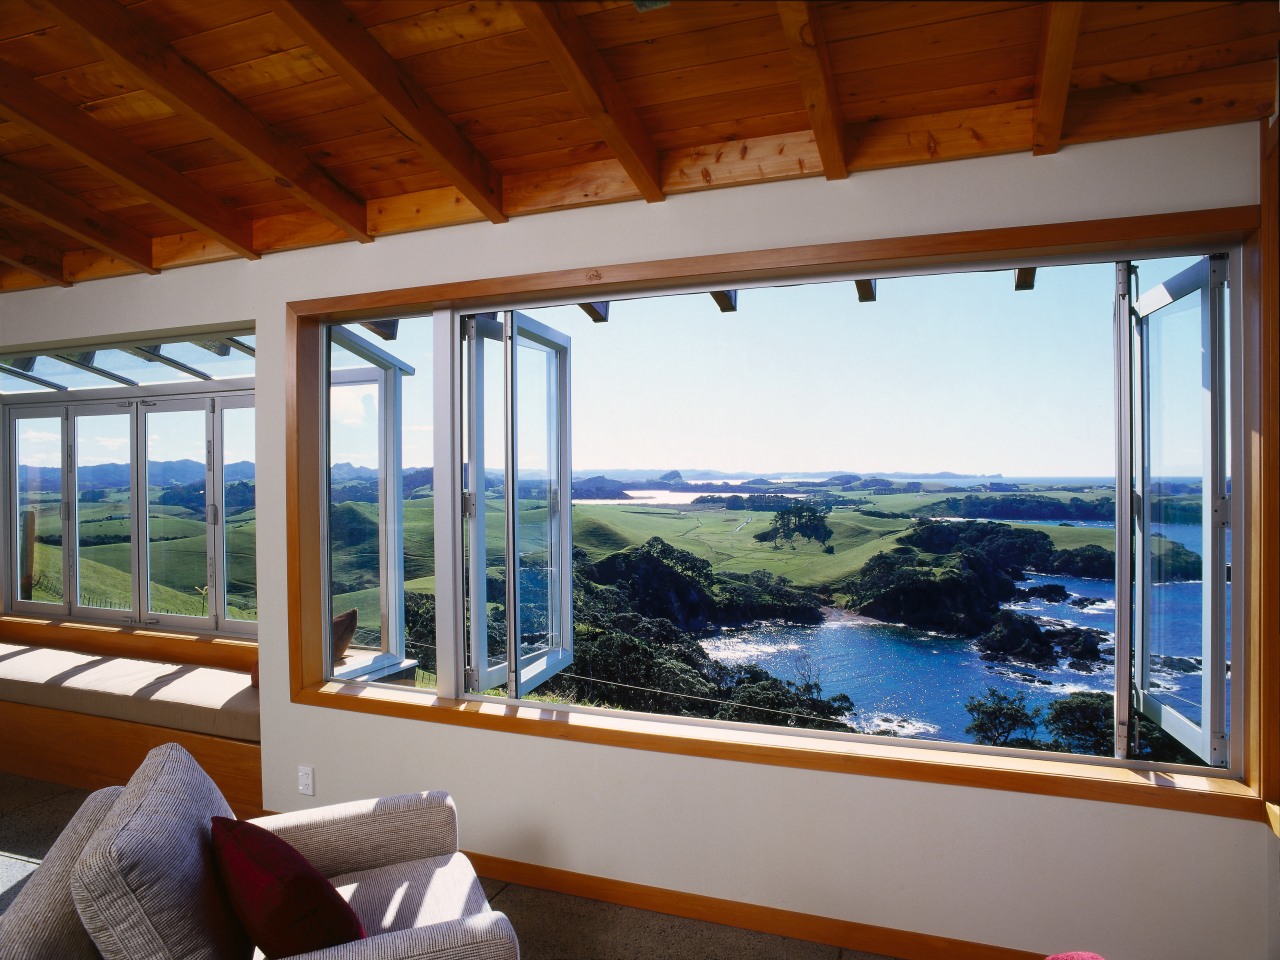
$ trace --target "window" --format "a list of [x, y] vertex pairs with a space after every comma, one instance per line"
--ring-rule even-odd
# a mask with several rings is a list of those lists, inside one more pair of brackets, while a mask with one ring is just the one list
[[[431, 688], [450, 696], [491, 696], [814, 731], [1228, 767], [1241, 755], [1229, 735], [1227, 536], [1228, 385], [1225, 373], [1225, 258], [1042, 268], [1030, 292], [1004, 271], [882, 279], [876, 307], [862, 307], [852, 281], [740, 291], [723, 318], [706, 292], [615, 302], [606, 327], [575, 305], [401, 320], [394, 338], [366, 323], [330, 328], [330, 532], [333, 623], [348, 604], [364, 625], [330, 675]], [[456, 526], [465, 638], [439, 636], [428, 657], [405, 646], [406, 593], [396, 572], [425, 517], [406, 522], [394, 491], [409, 489], [396, 462], [411, 420], [462, 448], [455, 510], [432, 489], [432, 524]], [[399, 382], [430, 366], [438, 383], [449, 382], [449, 363], [457, 363], [455, 407], [404, 404]], [[1172, 274], [1159, 301], [1124, 288], [1112, 310], [1115, 271], [1127, 278]], [[571, 329], [587, 351], [572, 403], [568, 335]], [[434, 364], [404, 338], [434, 336]], [[776, 337], [780, 317], [795, 337]], [[1041, 375], [1051, 353], [1055, 377]], [[389, 613], [374, 620], [375, 598]]]
[[[637, 438], [656, 434], [672, 449], [688, 424], [718, 423], [724, 436], [752, 436], [742, 429], [742, 410], [778, 395], [776, 371], [784, 365], [779, 345], [793, 342], [809, 346], [804, 365], [805, 384], [823, 382], [814, 372], [820, 363], [836, 364], [842, 378], [870, 382], [868, 371], [890, 380], [871, 410], [882, 410], [881, 401], [921, 382], [908, 377], [916, 367], [888, 361], [871, 349], [881, 344], [883, 331], [895, 328], [885, 319], [871, 323], [872, 313], [776, 310], [762, 335], [743, 330], [731, 336], [707, 335], [708, 322], [682, 322], [666, 333], [651, 325], [644, 327], [648, 340], [664, 340], [668, 350], [655, 365], [627, 347], [615, 351], [606, 365], [592, 357], [592, 330], [624, 330], [627, 298], [651, 298], [666, 285], [702, 278], [676, 292], [681, 297], [691, 289], [706, 290], [693, 297], [732, 309], [737, 291], [740, 315], [746, 291], [757, 297], [773, 283], [793, 284], [800, 290], [816, 282], [845, 281], [853, 271], [862, 271], [858, 284], [846, 283], [846, 304], [865, 292], [874, 298], [877, 284], [867, 276], [870, 263], [881, 277], [890, 272], [906, 277], [936, 274], [938, 262], [955, 262], [954, 238], [923, 236], [880, 241], [838, 243], [791, 251], [781, 266], [774, 251], [590, 270], [587, 274], [592, 304], [576, 305], [588, 295], [579, 287], [566, 287], [563, 273], [445, 284], [406, 291], [397, 340], [382, 345], [419, 371], [406, 384], [429, 372], [432, 382], [421, 399], [404, 399], [404, 447], [433, 430], [431, 576], [427, 585], [434, 646], [406, 647], [406, 659], [417, 659], [421, 651], [433, 667], [371, 683], [333, 682], [317, 638], [329, 633], [329, 563], [322, 550], [327, 534], [328, 501], [325, 436], [328, 420], [324, 383], [327, 330], [338, 320], [358, 329], [393, 310], [394, 294], [358, 295], [314, 304], [292, 304], [287, 329], [289, 356], [301, 372], [287, 403], [290, 422], [297, 425], [300, 444], [288, 452], [296, 510], [288, 515], [291, 542], [297, 546], [297, 593], [290, 605], [290, 645], [295, 664], [293, 699], [298, 703], [603, 745], [618, 744], [698, 756], [962, 785], [983, 784], [994, 788], [1106, 800], [1255, 819], [1263, 815], [1259, 798], [1265, 788], [1256, 767], [1239, 761], [1240, 754], [1266, 748], [1267, 732], [1274, 727], [1275, 704], [1260, 696], [1257, 685], [1246, 682], [1273, 653], [1269, 632], [1254, 629], [1274, 612], [1268, 594], [1251, 589], [1272, 559], [1256, 518], [1268, 509], [1262, 491], [1269, 489], [1269, 468], [1258, 444], [1240, 442], [1239, 437], [1262, 436], [1265, 445], [1272, 439], [1273, 424], [1263, 416], [1260, 341], [1257, 313], [1250, 305], [1258, 294], [1258, 278], [1248, 262], [1232, 254], [1226, 264], [1230, 286], [1243, 292], [1228, 300], [1223, 333], [1226, 361], [1223, 449], [1229, 468], [1226, 484], [1232, 534], [1226, 537], [1234, 574], [1227, 572], [1234, 594], [1226, 604], [1226, 705], [1229, 765], [1210, 771], [1173, 732], [1161, 728], [1151, 714], [1138, 709], [1131, 651], [1128, 680], [1118, 685], [1111, 669], [1096, 670], [1081, 692], [1086, 722], [1082, 740], [1063, 744], [1079, 755], [1028, 748], [1007, 749], [1020, 730], [1017, 725], [991, 742], [1005, 741], [1005, 749], [966, 744], [962, 735], [941, 743], [909, 729], [910, 737], [855, 734], [798, 724], [783, 732], [759, 722], [772, 711], [766, 700], [738, 704], [741, 714], [709, 720], [658, 712], [616, 711], [602, 698], [564, 698], [560, 686], [576, 677], [592, 676], [591, 613], [576, 594], [572, 608], [573, 660], [529, 695], [512, 701], [497, 686], [469, 694], [467, 667], [472, 640], [470, 610], [476, 582], [468, 576], [474, 525], [467, 515], [471, 418], [466, 402], [471, 393], [465, 318], [501, 305], [498, 316], [523, 304], [526, 316], [573, 337], [575, 352], [572, 404], [574, 449], [572, 561], [576, 569], [586, 562], [600, 568], [599, 556], [632, 546], [634, 497], [619, 504], [619, 524], [601, 525], [584, 504], [582, 491], [589, 491], [593, 510], [635, 485], [636, 474], [612, 485], [585, 456], [590, 447], [583, 432], [593, 417], [601, 420], [620, 446], [636, 446]], [[1047, 289], [1059, 273], [1047, 268], [1068, 258], [1095, 258], [1103, 242], [1117, 249], [1168, 250], [1215, 249], [1247, 239], [1256, 225], [1253, 218], [1220, 209], [1209, 216], [1182, 214], [1041, 228], [1009, 228], [973, 235], [975, 263], [987, 251], [1017, 250], [1024, 260], [1042, 255], [1048, 259], [1032, 286]], [[1117, 476], [1126, 461], [1132, 471], [1132, 432], [1125, 434], [1133, 401], [1128, 394], [1133, 368], [1119, 363], [1122, 342], [1129, 345], [1128, 322], [1114, 323], [1119, 284], [1114, 261], [1090, 267], [1102, 278], [1098, 284], [1060, 283], [1060, 290], [1068, 301], [1087, 288], [1089, 302], [1081, 314], [1102, 321], [1102, 359], [1088, 365], [1102, 376], [1087, 394], [1106, 408], [1104, 422], [1083, 428], [1079, 419], [1053, 430], [1062, 448], [1102, 450], [1105, 463], [1095, 479], [1104, 483], [1055, 493], [1072, 510], [1125, 509], [1133, 493], [1117, 497]], [[1019, 389], [1042, 390], [1060, 380], [1065, 357], [1080, 347], [1076, 337], [1058, 337], [1023, 364], [1007, 366], [997, 382], [1008, 391], [1006, 433], [1028, 450], [1047, 422], [1032, 416], [1032, 407], [1019, 401]], [[728, 392], [729, 401], [702, 407], [688, 401], [692, 387], [706, 379], [692, 362], [721, 353], [725, 342], [754, 349], [755, 367], [741, 367], [756, 375]], [[1099, 618], [1113, 617], [1112, 605], [1132, 608], [1134, 576], [1116, 577], [1114, 552], [1086, 551], [1075, 567], [1083, 578], [1111, 584], [1115, 599], [1101, 591], [1077, 598]], [[980, 449], [989, 431], [971, 414], [970, 389], [940, 394], [939, 407], [947, 413], [942, 434]], [[936, 494], [913, 486], [926, 481], [878, 476], [870, 472], [862, 478], [863, 510], [894, 514], [894, 499]], [[485, 566], [488, 653], [500, 656], [508, 631], [493, 628], [506, 614], [491, 599], [505, 596], [505, 555], [503, 566]], [[1074, 520], [1055, 518], [1049, 535], [1057, 550], [1106, 545], [1107, 530]], [[653, 383], [665, 384], [677, 412], [672, 418], [625, 390], [622, 376], [632, 368], [647, 374]], [[486, 556], [495, 556], [503, 543], [496, 534], [498, 510], [506, 505], [495, 493], [505, 479], [489, 468], [484, 479], [487, 501]], [[807, 332], [816, 321], [859, 333], [853, 349], [837, 351], [815, 336], [777, 337], [778, 330]], [[1026, 347], [1028, 323], [1052, 329], [1034, 309], [1002, 335], [985, 341], [1001, 347], [1000, 356], [1012, 356], [1009, 346]], [[1142, 272], [1135, 290], [1148, 291], [1156, 281], [1192, 265], [1199, 257], [1184, 257], [1181, 263], [1167, 260], [1157, 275], [1154, 261], [1136, 263]], [[822, 531], [809, 510], [801, 510], [779, 524], [779, 550], [788, 550], [786, 531]], [[1117, 724], [1122, 719], [1137, 731], [1138, 759], [1116, 758]], [[1183, 663], [1173, 660], [1151, 665], [1155, 693], [1169, 692]], [[633, 683], [635, 694], [650, 693], [657, 711], [698, 692], [684, 689], [678, 699], [656, 686]], [[579, 374], [604, 371], [602, 379], [615, 387], [603, 403], [594, 400]], [[943, 299], [943, 308], [931, 311], [940, 329], [961, 338], [970, 328], [952, 321], [951, 303]], [[671, 511], [666, 530], [673, 542], [699, 526]], [[567, 321], [590, 309], [600, 317], [605, 299], [613, 307], [603, 327]], [[801, 692], [811, 679], [826, 683], [831, 678], [808, 673], [800, 661], [792, 672], [790, 686]], [[944, 357], [953, 356], [949, 341], [939, 349], [934, 341], [917, 337], [909, 344], [913, 359], [929, 346]], [[903, 433], [896, 407], [889, 408], [896, 415], [878, 418], [875, 427], [891, 436]], [[1029, 699], [1019, 706], [1032, 714], [1046, 688], [1035, 682], [1022, 686]], [[896, 517], [866, 515], [863, 530], [883, 534]], [[1062, 601], [1038, 596], [1019, 612], [1044, 613]], [[656, 545], [657, 559], [685, 564], [694, 574], [702, 567]], [[745, 496], [725, 490], [722, 511], [744, 507]], [[751, 580], [750, 571], [723, 565], [716, 575]], [[972, 271], [994, 270], [1007, 286], [1013, 271], [990, 265], [961, 268]], [[837, 423], [829, 413], [811, 413], [798, 422]], [[648, 631], [646, 640], [662, 644], [680, 639], [659, 631]], [[974, 719], [961, 704], [957, 723], [961, 731]], [[1044, 740], [1046, 714], [1041, 709], [1036, 737]], [[1251, 479], [1232, 494], [1229, 477]], [[675, 478], [656, 476], [649, 467], [642, 477], [669, 483]], [[840, 548], [834, 537], [816, 548], [826, 557], [824, 547]], [[773, 550], [772, 533], [759, 542], [760, 549]], [[1189, 517], [1161, 507], [1163, 519]], [[609, 603], [612, 588], [598, 591], [596, 599]], [[990, 670], [1013, 670], [1016, 665], [992, 662]], [[413, 349], [409, 342], [414, 330], [425, 331]], [[616, 578], [621, 567], [606, 564], [604, 572]], [[1046, 238], [1061, 234], [1062, 242], [1045, 247]], [[833, 527], [839, 519], [834, 507], [826, 522]], [[1018, 284], [1021, 289], [1030, 270], [1019, 270]], [[891, 281], [881, 279], [882, 304]], [[971, 370], [956, 364], [959, 373], [976, 379]], [[937, 520], [934, 531], [955, 529]], [[1117, 685], [1125, 705], [1117, 710]], [[1001, 490], [973, 493], [979, 499]], [[759, 532], [773, 526], [771, 514]], [[322, 376], [314, 379], [305, 374], [309, 368]], [[1026, 524], [1027, 517], [1002, 519]], [[326, 478], [320, 485], [311, 480], [319, 474]], [[414, 317], [409, 310], [432, 313]], [[1035, 578], [1020, 586], [1038, 586]], [[757, 577], [756, 588], [769, 581]], [[1120, 737], [1128, 751], [1129, 736]], [[1117, 390], [1122, 373], [1125, 389]], [[962, 484], [971, 478], [950, 478]], [[787, 685], [780, 671], [774, 677]]]
[[9, 610], [18, 613], [249, 636], [256, 630], [255, 461], [252, 381], [243, 378], [253, 370], [252, 337], [228, 337], [213, 341], [165, 344], [9, 359], [15, 396], [5, 396], [8, 471], [4, 491], [11, 520], [7, 590]]

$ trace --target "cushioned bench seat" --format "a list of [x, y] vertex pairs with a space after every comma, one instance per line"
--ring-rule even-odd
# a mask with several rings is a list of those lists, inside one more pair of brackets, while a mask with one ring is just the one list
[[242, 741], [260, 742], [259, 696], [247, 673], [215, 668], [152, 662], [121, 657], [98, 656], [35, 646], [16, 645], [0, 642], [0, 700], [169, 728]]

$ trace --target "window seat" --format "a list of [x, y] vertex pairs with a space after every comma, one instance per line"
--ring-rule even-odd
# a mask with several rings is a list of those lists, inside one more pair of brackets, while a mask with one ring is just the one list
[[37, 645], [0, 641], [0, 771], [90, 789], [125, 783], [152, 747], [175, 741], [191, 752], [211, 775], [239, 817], [263, 815], [258, 690], [251, 686], [249, 671], [141, 659], [109, 653], [72, 651]]
[[245, 741], [260, 742], [259, 696], [246, 673], [216, 668], [147, 661], [0, 642], [0, 699], [8, 701]]

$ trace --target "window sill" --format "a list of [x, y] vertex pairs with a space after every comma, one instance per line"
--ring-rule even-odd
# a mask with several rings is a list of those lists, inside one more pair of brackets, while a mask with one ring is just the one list
[[1144, 806], [1269, 823], [1266, 805], [1254, 790], [1236, 780], [1184, 771], [1151, 770], [1099, 762], [1046, 759], [856, 740], [840, 740], [688, 722], [673, 718], [649, 719], [628, 714], [600, 714], [534, 704], [521, 705], [477, 700], [450, 700], [418, 690], [335, 681], [294, 691], [295, 703], [585, 743], [767, 765]]
[[181, 632], [16, 615], [0, 616], [0, 637], [6, 640], [106, 656], [125, 656], [249, 672], [257, 662], [257, 644], [254, 640], [239, 637]]

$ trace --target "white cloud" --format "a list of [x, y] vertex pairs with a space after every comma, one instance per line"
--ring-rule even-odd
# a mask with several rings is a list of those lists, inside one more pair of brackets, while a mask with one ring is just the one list
[[371, 426], [375, 423], [376, 409], [376, 385], [353, 385], [336, 388], [331, 391], [329, 401], [331, 418], [342, 425], [351, 426]]

